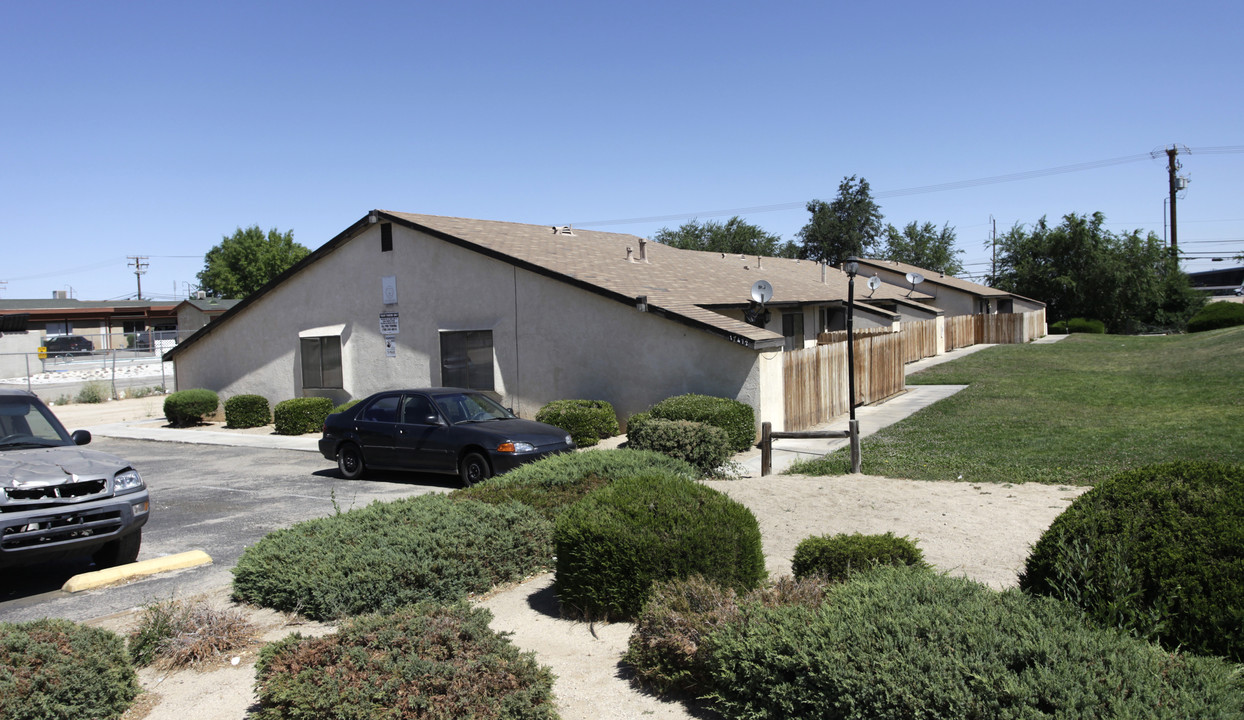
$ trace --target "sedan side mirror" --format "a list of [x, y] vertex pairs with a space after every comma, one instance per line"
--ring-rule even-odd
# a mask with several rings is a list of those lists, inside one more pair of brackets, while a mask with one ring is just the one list
[[85, 445], [90, 443], [92, 439], [91, 433], [86, 430], [76, 430], [71, 434], [71, 438], [76, 445]]

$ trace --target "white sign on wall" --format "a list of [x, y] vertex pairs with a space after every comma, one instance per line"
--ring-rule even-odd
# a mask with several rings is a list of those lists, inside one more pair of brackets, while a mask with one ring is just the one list
[[394, 336], [399, 334], [399, 320], [397, 312], [380, 312], [379, 317], [380, 334], [387, 336]]
[[385, 351], [387, 357], [396, 357], [396, 336], [389, 335], [385, 337]]
[[384, 276], [382, 279], [382, 300], [385, 305], [397, 304], [398, 300], [396, 280], [396, 276]]

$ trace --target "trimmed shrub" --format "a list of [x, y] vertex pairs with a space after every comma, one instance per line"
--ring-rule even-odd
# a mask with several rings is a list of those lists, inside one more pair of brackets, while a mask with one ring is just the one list
[[552, 521], [565, 509], [596, 489], [604, 486], [619, 478], [654, 472], [670, 473], [692, 478], [698, 475], [696, 468], [682, 461], [654, 452], [616, 449], [557, 454], [523, 465], [502, 475], [490, 478], [488, 482], [457, 490], [450, 495], [454, 498], [476, 500], [496, 504], [519, 502], [535, 509]]
[[1244, 466], [1213, 463], [1181, 462], [1145, 467], [1119, 474], [1077, 498], [1051, 525], [1035, 545], [1020, 577], [1020, 587], [1030, 593], [1061, 598], [1081, 608], [1096, 625], [1124, 629], [1172, 648], [1244, 661], [1244, 525]]
[[503, 635], [488, 628], [491, 612], [462, 603], [447, 607], [427, 603], [399, 610], [393, 615], [370, 615], [347, 622], [334, 634], [312, 639], [296, 633], [263, 649], [256, 667], [257, 720], [290, 720], [298, 718], [397, 720], [403, 718], [454, 720], [461, 718], [512, 718], [516, 720], [555, 720], [557, 716], [552, 694], [553, 675], [537, 664], [532, 653], [521, 652]]
[[535, 417], [536, 421], [546, 423], [563, 429], [570, 433], [576, 445], [582, 448], [591, 447], [601, 440], [619, 434], [619, 427], [614, 409], [609, 402], [597, 400], [558, 400], [547, 404], [538, 411]]
[[1068, 334], [1067, 321], [1063, 320], [1064, 321], [1059, 321], [1049, 324], [1049, 334]]
[[997, 592], [975, 582], [910, 568], [882, 567], [831, 587], [826, 601], [818, 606], [745, 607], [746, 622], [727, 624], [708, 638], [712, 704], [727, 717], [768, 718], [840, 718], [846, 720], [1001, 718], [1174, 718], [1238, 717], [1244, 697], [1232, 666], [1220, 660], [1172, 653], [1136, 638], [1087, 627], [1067, 605], [1047, 598], [1032, 598], [1016, 590]]
[[298, 435], [321, 431], [325, 420], [333, 407], [331, 399], [319, 397], [308, 397], [291, 399], [279, 402], [273, 410], [274, 431], [281, 435]]
[[564, 611], [576, 616], [613, 620], [634, 618], [648, 599], [653, 585], [659, 581], [699, 575], [740, 592], [757, 587], [766, 575], [757, 521], [749, 509], [719, 492], [679, 475], [655, 473], [619, 479], [568, 508], [557, 520], [554, 533], [556, 561], [556, 590]]
[[127, 657], [122, 639], [114, 633], [60, 619], [42, 619], [23, 623], [0, 623], [0, 717], [9, 720], [62, 720], [66, 718], [120, 718], [140, 691], [135, 672]]
[[359, 403], [364, 398], [356, 398], [358, 399], [353, 399], [346, 402], [333, 408], [330, 414], [333, 414], [343, 412], [348, 409]]
[[925, 568], [929, 567], [923, 562], [923, 554], [909, 538], [896, 536], [889, 532], [883, 535], [843, 534], [807, 537], [798, 544], [792, 562], [792, 573], [797, 578], [818, 577], [831, 582], [844, 581], [852, 572], [872, 569], [879, 565], [904, 565]]
[[1099, 320], [1092, 320], [1081, 318], [1075, 318], [1070, 320], [1066, 321], [1066, 333], [1073, 333], [1105, 334], [1105, 323]]
[[677, 694], [695, 698], [712, 689], [706, 641], [710, 634], [728, 624], [742, 621], [741, 604], [757, 604], [768, 607], [795, 604], [818, 606], [825, 597], [828, 585], [816, 578], [799, 580], [784, 576], [775, 585], [751, 591], [741, 601], [735, 592], [696, 575], [689, 578], [656, 583], [649, 601], [645, 605], [628, 640], [628, 650], [622, 660], [632, 666], [636, 683], [662, 694]]
[[249, 428], [266, 426], [271, 420], [271, 413], [268, 401], [264, 396], [251, 394], [235, 395], [227, 399], [224, 404], [226, 427], [233, 428]]
[[1188, 332], [1198, 332], [1235, 326], [1244, 325], [1244, 303], [1218, 301], [1207, 304], [1189, 320], [1187, 326]]
[[472, 501], [456, 501], [442, 495], [424, 495], [386, 503], [376, 502], [363, 508], [305, 522], [271, 533], [245, 550], [234, 568], [233, 599], [323, 620], [372, 612], [389, 612], [401, 606], [425, 600], [452, 602], [474, 593], [483, 593], [499, 583], [521, 579], [551, 565], [551, 524], [535, 511], [517, 503], [498, 506]]
[[751, 406], [735, 400], [694, 394], [687, 394], [666, 399], [658, 403], [649, 412], [652, 417], [670, 420], [683, 420], [701, 422], [723, 429], [729, 436], [730, 448], [737, 453], [747, 450], [756, 442], [756, 429], [754, 412]]
[[204, 417], [215, 413], [219, 405], [219, 399], [215, 392], [205, 389], [190, 389], [171, 393], [164, 399], [163, 408], [165, 416], [173, 426], [180, 427], [194, 425], [203, 422]]
[[696, 468], [702, 475], [711, 475], [732, 456], [729, 438], [724, 430], [706, 423], [687, 421], [675, 421], [653, 418], [643, 423], [638, 429], [631, 430], [628, 434], [629, 447], [638, 450], [651, 450], [687, 462]]
[[652, 417], [650, 412], [645, 411], [633, 414], [627, 420], [627, 430], [628, 438], [629, 440], [629, 435], [640, 427]]

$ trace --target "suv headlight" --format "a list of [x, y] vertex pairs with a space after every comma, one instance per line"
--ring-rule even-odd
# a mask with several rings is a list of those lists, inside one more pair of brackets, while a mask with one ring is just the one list
[[118, 473], [114, 477], [114, 491], [118, 493], [141, 489], [146, 486], [137, 470], [129, 469]]

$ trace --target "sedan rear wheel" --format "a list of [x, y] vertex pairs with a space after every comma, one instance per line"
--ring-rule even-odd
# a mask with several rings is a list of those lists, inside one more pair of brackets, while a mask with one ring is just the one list
[[361, 450], [352, 443], [346, 443], [339, 448], [337, 458], [340, 472], [345, 479], [354, 480], [361, 479], [365, 471], [365, 466]]
[[491, 471], [486, 460], [481, 454], [472, 452], [467, 454], [460, 463], [460, 477], [465, 487], [470, 487], [491, 477]]

